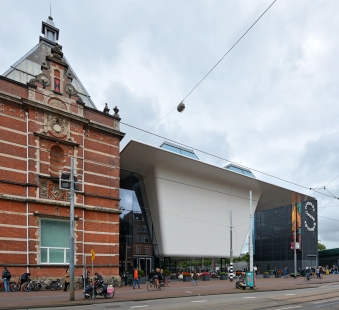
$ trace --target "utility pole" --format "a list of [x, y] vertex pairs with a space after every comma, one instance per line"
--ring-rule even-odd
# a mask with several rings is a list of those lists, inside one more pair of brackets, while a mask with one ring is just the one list
[[232, 222], [232, 211], [230, 211], [230, 271], [229, 269], [230, 277], [230, 282], [234, 281], [233, 280], [233, 254], [232, 237], [232, 227], [233, 229]]
[[253, 249], [252, 232], [252, 221], [253, 217], [252, 212], [252, 191], [250, 191], [250, 223], [249, 240], [249, 250], [250, 262], [249, 271], [253, 271]]
[[70, 259], [69, 257], [70, 265], [69, 269], [70, 271], [70, 301], [74, 301], [75, 299], [74, 284], [74, 255], [75, 257], [74, 248], [74, 157], [71, 157], [71, 170], [70, 191]]

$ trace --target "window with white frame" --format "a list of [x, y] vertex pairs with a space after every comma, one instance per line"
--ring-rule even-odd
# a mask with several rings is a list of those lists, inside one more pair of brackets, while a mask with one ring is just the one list
[[69, 264], [69, 255], [70, 233], [70, 225], [69, 221], [65, 221], [46, 219], [40, 219], [40, 262], [43, 264]]
[[140, 232], [140, 225], [137, 225], [137, 232]]
[[136, 246], [136, 254], [140, 254], [140, 246]]
[[150, 254], [150, 250], [148, 246], [146, 246], [145, 249], [145, 254], [148, 255]]
[[136, 242], [139, 243], [140, 243], [140, 235], [137, 235], [136, 238]]
[[141, 228], [141, 232], [147, 232], [146, 225], [142, 225]]

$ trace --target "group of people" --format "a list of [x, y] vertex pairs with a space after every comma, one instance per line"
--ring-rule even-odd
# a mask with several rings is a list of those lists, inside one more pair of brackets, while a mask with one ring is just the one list
[[[284, 267], [283, 271], [281, 273], [283, 274], [284, 278], [288, 278], [289, 272], [289, 271], [288, 267]], [[273, 273], [276, 279], [278, 276], [278, 271], [276, 265], [273, 270]]]
[[[10, 292], [10, 284], [11, 274], [7, 267], [4, 267], [3, 271], [2, 272], [2, 278], [4, 285], [5, 292]], [[64, 277], [65, 277], [64, 292], [66, 292], [68, 287], [70, 286], [70, 273], [68, 268], [67, 267]], [[21, 285], [25, 283], [25, 282], [29, 282], [30, 278], [30, 274], [31, 273], [27, 272], [23, 274], [22, 274], [20, 279]], [[90, 284], [90, 273], [88, 270], [85, 275], [85, 278], [83, 274], [82, 276], [83, 278], [83, 282], [85, 286], [89, 284]], [[103, 282], [103, 278], [99, 273], [95, 273], [98, 282], [101, 283]]]
[[[10, 272], [7, 267], [4, 267], [3, 271], [2, 272], [2, 278], [4, 285], [5, 292], [10, 292], [10, 281], [11, 277], [12, 277]], [[29, 281], [30, 277], [30, 273], [27, 272], [23, 274], [22, 275], [20, 279], [21, 285], [24, 283]]]

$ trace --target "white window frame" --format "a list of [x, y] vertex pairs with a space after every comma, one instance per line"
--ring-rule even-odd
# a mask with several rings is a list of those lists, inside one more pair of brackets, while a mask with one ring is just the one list
[[[41, 221], [43, 220], [59, 222], [70, 222], [66, 220], [53, 219], [45, 218], [40, 218], [39, 224], [40, 226], [40, 237], [39, 235], [40, 249], [39, 256], [40, 264], [53, 265], [59, 265], [63, 264], [65, 265], [69, 265], [69, 262], [67, 262], [67, 250], [71, 250], [70, 249], [69, 247], [45, 247], [41, 246]], [[63, 249], [64, 251], [64, 262], [50, 262], [50, 249]], [[42, 262], [41, 259], [41, 249], [47, 249], [47, 262]]]

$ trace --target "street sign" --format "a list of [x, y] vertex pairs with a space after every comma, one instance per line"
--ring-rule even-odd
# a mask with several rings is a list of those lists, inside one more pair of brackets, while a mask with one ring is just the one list
[[91, 253], [92, 257], [92, 261], [95, 260], [95, 252], [92, 248]]

